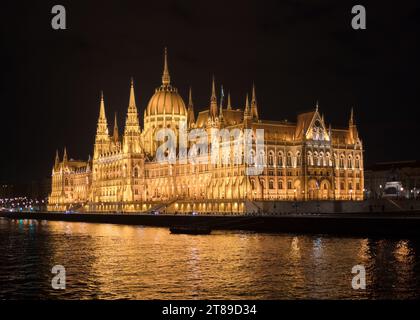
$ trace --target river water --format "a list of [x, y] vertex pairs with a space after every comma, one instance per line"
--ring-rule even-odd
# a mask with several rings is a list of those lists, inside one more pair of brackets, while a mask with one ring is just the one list
[[[420, 298], [420, 244], [419, 240], [397, 239], [341, 238], [328, 236], [281, 234], [265, 234], [235, 231], [216, 231], [209, 235], [171, 235], [168, 229], [136, 226], [24, 220], [10, 220], [0, 217], [0, 299], [200, 299], [407, 299]], [[366, 289], [352, 289], [352, 267], [360, 264], [366, 269]], [[62, 290], [53, 289], [51, 283], [54, 275], [51, 270], [54, 265], [63, 265], [66, 273], [66, 288]]]

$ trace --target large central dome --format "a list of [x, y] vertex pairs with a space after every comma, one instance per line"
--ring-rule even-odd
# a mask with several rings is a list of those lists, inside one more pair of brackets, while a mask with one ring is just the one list
[[177, 89], [170, 84], [170, 77], [168, 68], [167, 57], [167, 52], [165, 48], [164, 67], [162, 78], [162, 85], [156, 89], [154, 94], [151, 98], [146, 109], [145, 114], [145, 118], [150, 116], [165, 115], [171, 116], [172, 115], [177, 115], [186, 116], [187, 112], [185, 104], [178, 92]]

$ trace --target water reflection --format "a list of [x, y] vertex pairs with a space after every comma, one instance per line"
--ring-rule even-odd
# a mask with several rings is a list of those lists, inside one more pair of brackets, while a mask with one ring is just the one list
[[[115, 299], [119, 298], [134, 299], [224, 299], [298, 299], [317, 298], [322, 299], [419, 298], [420, 286], [419, 280], [420, 272], [419, 243], [412, 240], [393, 240], [247, 233], [243, 232], [216, 232], [210, 236], [171, 235], [167, 229], [116, 225], [0, 219], [0, 253], [2, 260], [0, 267], [0, 298], [22, 298]], [[51, 288], [51, 267], [57, 264], [65, 265], [67, 274], [67, 290], [57, 292]], [[367, 290], [352, 290], [352, 267], [358, 264], [366, 266]]]

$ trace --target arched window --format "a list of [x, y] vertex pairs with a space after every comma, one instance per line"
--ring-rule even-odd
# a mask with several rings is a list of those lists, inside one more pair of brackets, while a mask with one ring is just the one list
[[353, 167], [352, 162], [352, 158], [353, 157], [349, 156], [347, 162], [347, 168], [350, 169]]
[[344, 155], [341, 155], [340, 157], [339, 166], [340, 168], [344, 168]]
[[255, 180], [251, 180], [251, 186], [254, 191], [256, 189]]
[[308, 152], [307, 157], [307, 162], [308, 166], [313, 166], [313, 160], [312, 153], [310, 152]]
[[292, 165], [292, 154], [289, 152], [287, 155], [286, 161], [286, 165], [287, 167], [291, 167]]
[[324, 155], [322, 151], [319, 155], [319, 165], [321, 166], [325, 166]]
[[254, 164], [254, 158], [255, 158], [254, 154], [254, 150], [251, 150], [249, 153], [249, 163], [247, 164], [252, 165]]
[[138, 167], [135, 167], [134, 170], [134, 176], [135, 178], [139, 178], [139, 172]]
[[265, 159], [265, 155], [264, 151], [262, 151], [259, 153], [259, 157], [257, 165], [258, 164], [260, 166], [265, 166], [266, 164]]
[[316, 152], [314, 152], [313, 159], [313, 165], [318, 166], [319, 166], [319, 162], [318, 153]]
[[278, 182], [278, 189], [283, 189], [283, 182], [284, 181], [280, 180]]
[[292, 181], [289, 180], [287, 183], [287, 187], [288, 189], [292, 189]]
[[297, 152], [296, 157], [296, 164], [297, 166], [301, 166], [302, 163], [301, 154], [300, 152]]
[[332, 163], [331, 156], [331, 155], [328, 151], [326, 154], [326, 165], [330, 167], [333, 165]]
[[278, 167], [283, 167], [283, 155], [280, 151], [278, 154], [277, 161]]
[[274, 165], [274, 156], [273, 152], [270, 152], [268, 158], [268, 165], [271, 167], [275, 166]]
[[274, 182], [275, 181], [271, 180], [269, 182], [269, 189], [274, 189]]
[[360, 158], [361, 157], [357, 156], [355, 162], [355, 167], [358, 169], [360, 169]]

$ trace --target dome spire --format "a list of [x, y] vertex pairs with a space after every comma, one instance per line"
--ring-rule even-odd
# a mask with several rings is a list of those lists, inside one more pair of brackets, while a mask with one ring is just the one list
[[162, 78], [162, 84], [163, 86], [167, 86], [170, 85], [170, 78], [168, 66], [167, 57], [167, 49], [165, 46], [164, 53], [164, 68]]

